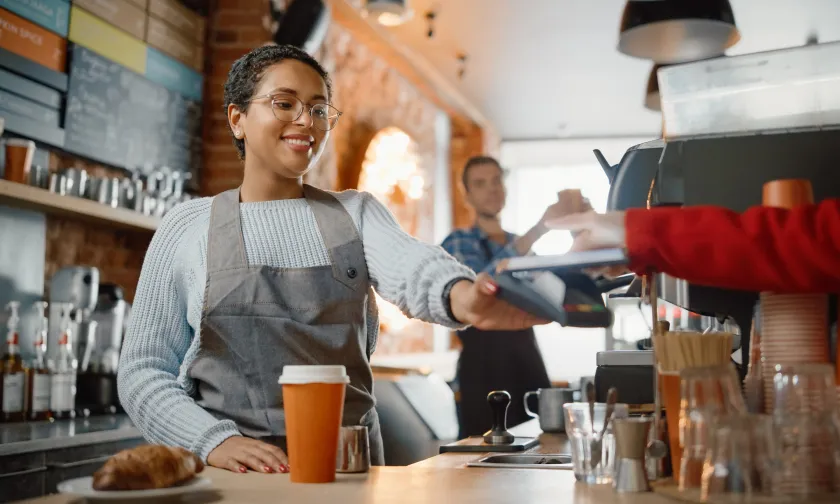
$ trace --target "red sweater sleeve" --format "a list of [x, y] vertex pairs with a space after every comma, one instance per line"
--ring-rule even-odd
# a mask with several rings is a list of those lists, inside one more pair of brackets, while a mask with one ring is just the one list
[[840, 293], [840, 199], [822, 201], [819, 205], [807, 205], [790, 210], [765, 207], [754, 207], [741, 214], [718, 207], [689, 207], [627, 210], [626, 217], [627, 246], [632, 268], [637, 274], [655, 270], [698, 284], [735, 289], [758, 291]]

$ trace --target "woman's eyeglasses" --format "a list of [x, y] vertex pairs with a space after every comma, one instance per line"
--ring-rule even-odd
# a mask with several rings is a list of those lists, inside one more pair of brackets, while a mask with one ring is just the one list
[[312, 105], [305, 104], [296, 96], [284, 94], [269, 94], [254, 97], [248, 102], [251, 102], [262, 99], [269, 99], [272, 111], [276, 119], [283, 122], [293, 122], [298, 120], [302, 115], [307, 107], [314, 127], [322, 131], [328, 131], [335, 127], [342, 112], [328, 104], [324, 103], [320, 103]]

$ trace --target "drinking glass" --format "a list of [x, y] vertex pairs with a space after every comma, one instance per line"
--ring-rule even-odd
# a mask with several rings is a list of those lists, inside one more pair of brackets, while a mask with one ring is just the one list
[[769, 496], [773, 490], [773, 484], [777, 471], [778, 449], [776, 433], [772, 415], [749, 414], [720, 417], [712, 429], [709, 438], [709, 447], [702, 471], [701, 500], [717, 499], [722, 494], [742, 494], [749, 501], [755, 496]]
[[794, 413], [804, 413], [835, 412], [837, 408], [837, 392], [833, 366], [826, 364], [799, 364], [795, 365], [776, 365], [773, 380], [773, 411], [776, 416]]
[[773, 491], [778, 494], [801, 496], [819, 495], [840, 491], [840, 428], [837, 407], [837, 400], [833, 367], [823, 364], [800, 364], [787, 366], [776, 366], [773, 381], [773, 418], [779, 437], [779, 455], [780, 471]]
[[746, 408], [740, 389], [740, 382], [733, 365], [729, 364], [721, 366], [690, 368], [681, 371], [680, 436], [680, 448], [682, 452], [678, 482], [680, 491], [701, 486], [703, 467], [706, 459], [711, 428], [721, 416], [746, 413]]
[[[590, 415], [589, 403], [578, 403], [565, 403], [564, 410], [566, 417], [566, 430], [571, 445], [573, 468], [576, 480], [590, 484], [608, 484], [613, 482], [615, 459], [615, 439], [613, 433], [611, 420], [607, 426], [602, 439], [600, 435], [603, 428], [606, 415], [607, 405], [603, 403], [594, 403], [594, 429], [593, 419]], [[614, 411], [612, 418], [628, 418], [628, 410], [627, 404], [615, 404]], [[600, 460], [599, 464], [593, 464], [592, 453], [593, 441], [600, 440]]]

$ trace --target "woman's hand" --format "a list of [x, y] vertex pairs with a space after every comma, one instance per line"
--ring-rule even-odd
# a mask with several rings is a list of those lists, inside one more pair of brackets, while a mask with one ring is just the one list
[[263, 473], [271, 473], [276, 472], [285, 473], [289, 471], [288, 460], [285, 453], [279, 448], [270, 444], [242, 436], [232, 436], [224, 441], [209, 453], [207, 460], [208, 464], [215, 467], [229, 470], [233, 472], [245, 473], [249, 469]]
[[458, 321], [483, 330], [517, 330], [551, 322], [532, 315], [495, 297], [499, 289], [488, 274], [480, 273], [474, 282], [464, 280], [455, 284], [450, 291], [450, 300], [452, 311]]

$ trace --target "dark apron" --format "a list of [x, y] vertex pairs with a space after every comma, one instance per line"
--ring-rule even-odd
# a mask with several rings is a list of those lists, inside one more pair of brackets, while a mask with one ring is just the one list
[[366, 425], [369, 430], [371, 462], [375, 465], [384, 465], [384, 457], [378, 417], [374, 408], [373, 381], [369, 360], [377, 342], [368, 339], [366, 313], [369, 303], [374, 303], [362, 243], [352, 219], [338, 200], [329, 193], [304, 185], [304, 195], [312, 210], [331, 260], [329, 266], [304, 268], [280, 268], [248, 264], [241, 228], [239, 190], [228, 191], [215, 197], [212, 204], [207, 251], [207, 276], [198, 352], [188, 371], [188, 376], [196, 381], [199, 394], [197, 403], [218, 418], [233, 420], [244, 435], [269, 442], [285, 449], [285, 424], [281, 386], [277, 382], [284, 366], [301, 364], [344, 365], [350, 378], [345, 397], [342, 425]]
[[[491, 411], [486, 400], [488, 393], [494, 390], [507, 390], [512, 396], [507, 415], [507, 425], [511, 427], [532, 419], [525, 413], [523, 399], [525, 392], [551, 387], [550, 381], [535, 336], [533, 329], [513, 331], [486, 331], [472, 328], [457, 332], [463, 346], [458, 363], [457, 372], [460, 400], [458, 411], [460, 432], [459, 438], [483, 434], [490, 429], [492, 422]], [[482, 241], [482, 247], [488, 262], [492, 259], [492, 254], [486, 242]]]

